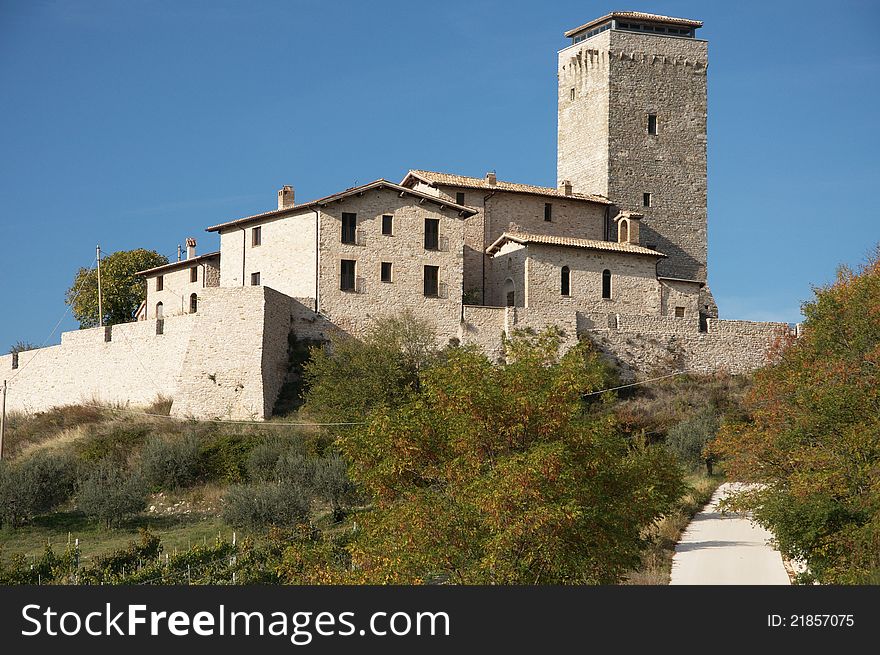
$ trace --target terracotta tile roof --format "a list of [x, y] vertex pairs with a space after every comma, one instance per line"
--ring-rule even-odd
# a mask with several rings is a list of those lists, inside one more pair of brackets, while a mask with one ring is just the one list
[[410, 189], [384, 179], [379, 179], [366, 184], [349, 188], [337, 193], [305, 203], [298, 204], [282, 209], [273, 210], [229, 221], [206, 228], [207, 232], [218, 231], [231, 227], [294, 213], [304, 209], [322, 206], [349, 196], [363, 193], [370, 190], [388, 188], [402, 194], [413, 195], [421, 200], [428, 201], [443, 207], [447, 207], [472, 216], [478, 212], [472, 208], [456, 204], [451, 201]]
[[564, 36], [568, 38], [582, 31], [611, 19], [626, 19], [668, 23], [673, 24], [697, 28], [702, 27], [703, 21], [639, 12], [629, 11], [623, 11], [621, 12], [613, 12], [565, 32]]
[[184, 268], [194, 263], [209, 259], [215, 258], [219, 260], [220, 256], [220, 251], [210, 252], [190, 259], [186, 259], [179, 261], [171, 262], [167, 264], [137, 272], [136, 275], [150, 275], [160, 273], [160, 272], [173, 270], [177, 268]]
[[487, 254], [494, 254], [506, 241], [511, 241], [525, 245], [532, 243], [546, 245], [553, 245], [567, 247], [575, 247], [598, 250], [652, 256], [660, 258], [667, 256], [655, 250], [630, 244], [586, 239], [514, 232], [505, 232], [491, 245], [486, 250]]
[[446, 173], [412, 169], [401, 183], [404, 187], [411, 179], [416, 179], [432, 185], [444, 185], [468, 188], [474, 188], [525, 193], [546, 196], [589, 201], [607, 205], [612, 204], [610, 200], [600, 195], [574, 193], [569, 197], [555, 188], [516, 183], [498, 180], [495, 185], [490, 184], [485, 178], [478, 178]]

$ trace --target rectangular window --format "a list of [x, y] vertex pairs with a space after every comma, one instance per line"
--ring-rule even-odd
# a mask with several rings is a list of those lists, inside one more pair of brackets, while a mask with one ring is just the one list
[[648, 207], [652, 206], [652, 194], [650, 193], [643, 193], [643, 205], [644, 207]]
[[357, 219], [355, 213], [348, 213], [342, 212], [342, 228], [341, 239], [342, 243], [354, 244], [356, 241], [356, 225]]
[[393, 234], [393, 219], [392, 215], [382, 215], [382, 234], [385, 235], [389, 235], [389, 236]]
[[678, 306], [676, 307], [675, 308], [675, 317], [678, 318], [683, 318], [685, 315], [685, 307]]
[[255, 273], [251, 273], [251, 285], [254, 286], [259, 286], [261, 282], [260, 281], [260, 272], [253, 272]]
[[457, 192], [456, 195], [456, 203], [460, 205], [464, 205], [465, 203], [465, 193], [463, 192]]
[[164, 279], [162, 275], [158, 275], [156, 279], [156, 291], [162, 291], [164, 287]]
[[657, 135], [657, 118], [656, 114], [648, 114], [647, 121], [647, 130], [648, 134], [653, 135]]
[[570, 91], [570, 100], [573, 101], [575, 100], [575, 88], [571, 88]]
[[198, 281], [198, 267], [195, 266], [190, 268], [190, 283], [194, 283]]
[[545, 203], [544, 208], [544, 221], [550, 222], [552, 219], [552, 203]]
[[426, 265], [424, 268], [424, 296], [437, 297], [439, 292], [439, 267]]
[[340, 277], [340, 289], [343, 291], [355, 291], [355, 260], [341, 260]]
[[392, 262], [381, 262], [381, 281], [390, 283], [392, 280]]
[[425, 223], [424, 246], [426, 250], [439, 250], [439, 219], [425, 219]]
[[261, 246], [261, 227], [254, 227], [252, 230], [252, 247]]

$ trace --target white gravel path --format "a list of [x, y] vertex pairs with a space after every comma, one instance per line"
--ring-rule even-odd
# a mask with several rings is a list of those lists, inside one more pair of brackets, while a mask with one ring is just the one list
[[717, 509], [718, 502], [729, 493], [741, 487], [740, 483], [725, 483], [719, 487], [709, 503], [689, 524], [676, 548], [673, 559], [670, 585], [789, 585], [790, 581], [780, 554], [769, 545], [772, 534], [751, 521], [746, 516], [735, 514], [721, 514]]

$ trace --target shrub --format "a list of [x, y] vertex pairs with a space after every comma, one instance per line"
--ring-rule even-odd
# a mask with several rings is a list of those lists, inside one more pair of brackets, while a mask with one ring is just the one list
[[22, 461], [13, 463], [0, 462], [0, 523], [18, 527], [36, 515], [48, 511], [68, 498], [72, 490], [75, 477], [73, 463], [68, 457], [43, 453], [38, 453]]
[[280, 439], [267, 438], [252, 449], [248, 455], [246, 465], [248, 479], [255, 482], [262, 481], [268, 481], [275, 478], [275, 468], [278, 461], [285, 449], [285, 445]]
[[246, 479], [248, 459], [251, 451], [260, 441], [260, 437], [256, 435], [212, 434], [202, 441], [199, 456], [199, 477], [207, 480], [236, 483]]
[[684, 466], [696, 467], [706, 462], [705, 449], [707, 444], [716, 437], [719, 427], [719, 420], [714, 407], [708, 407], [675, 425], [668, 433], [666, 443], [668, 448]]
[[347, 467], [343, 459], [337, 455], [330, 455], [317, 461], [314, 467], [313, 482], [315, 493], [332, 506], [334, 521], [338, 522], [344, 519], [347, 509], [355, 502], [357, 497], [355, 484], [350, 480], [347, 471]]
[[127, 461], [132, 452], [140, 448], [152, 433], [155, 427], [151, 424], [134, 422], [130, 416], [126, 418], [112, 421], [94, 426], [86, 438], [77, 442], [75, 448], [80, 458], [88, 462], [97, 462], [108, 460], [120, 465]]
[[277, 461], [274, 471], [275, 479], [286, 484], [297, 486], [302, 489], [308, 491], [312, 489], [316, 462], [315, 458], [311, 457], [301, 447], [293, 446], [281, 455]]
[[191, 485], [197, 477], [199, 464], [199, 440], [191, 434], [183, 437], [167, 438], [154, 437], [148, 440], [141, 451], [138, 465], [139, 471], [145, 483], [150, 489], [157, 490], [163, 489], [170, 490], [177, 489]]
[[125, 472], [108, 461], [102, 461], [79, 484], [77, 502], [79, 509], [89, 516], [104, 521], [105, 525], [109, 528], [122, 519], [142, 511], [146, 506], [146, 488], [142, 480]]
[[309, 500], [307, 495], [299, 486], [269, 482], [232, 486], [224, 497], [223, 516], [228, 523], [236, 527], [261, 528], [269, 526], [290, 527], [307, 520], [309, 515]]

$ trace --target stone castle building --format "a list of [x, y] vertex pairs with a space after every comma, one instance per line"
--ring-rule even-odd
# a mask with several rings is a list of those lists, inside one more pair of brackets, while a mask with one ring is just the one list
[[[293, 186], [280, 189], [275, 209], [207, 227], [220, 237], [220, 251], [197, 257], [194, 240], [187, 240], [187, 259], [142, 272], [148, 291], [135, 323], [63, 334], [61, 346], [0, 358], [0, 370], [21, 368], [20, 394], [10, 393], [10, 404], [29, 410], [76, 400], [84, 393], [103, 399], [145, 402], [159, 394], [174, 398], [172, 413], [186, 417], [269, 417], [286, 373], [288, 337], [325, 339], [336, 331], [360, 336], [378, 318], [409, 310], [433, 323], [441, 339], [474, 343], [493, 355], [500, 354], [502, 335], [514, 329], [560, 326], [568, 344], [588, 335], [630, 374], [675, 370], [743, 372], [761, 366], [769, 340], [788, 325], [721, 320], [707, 283], [706, 75], [707, 42], [696, 37], [702, 22], [635, 12], [614, 12], [565, 32], [571, 43], [558, 53], [558, 186], [551, 188], [498, 180], [494, 171], [480, 178], [412, 169], [399, 183], [381, 179], [306, 203], [295, 203]], [[97, 372], [89, 385], [71, 383], [87, 358]]]

